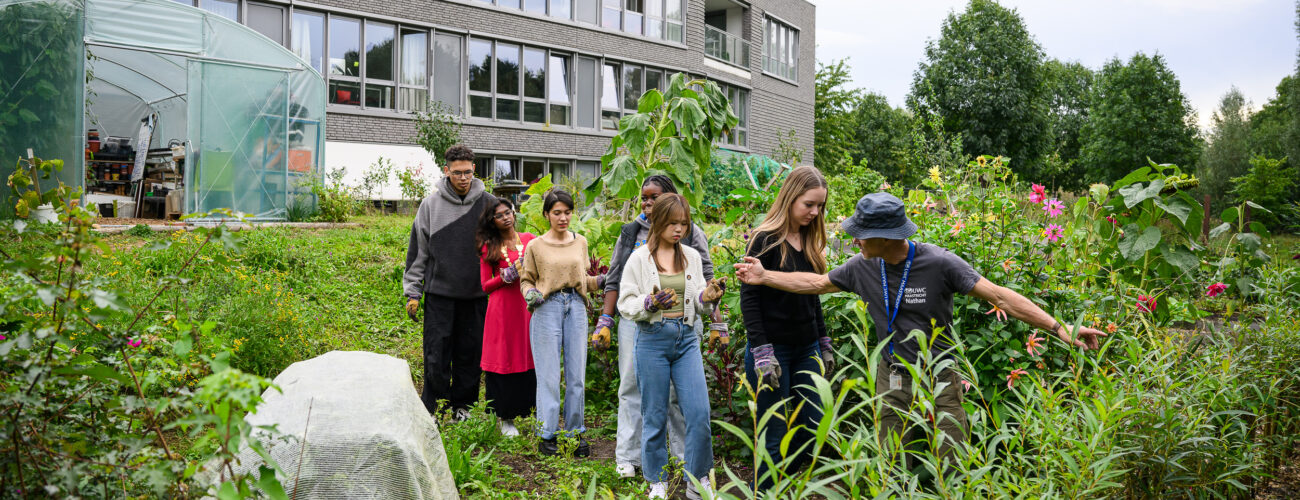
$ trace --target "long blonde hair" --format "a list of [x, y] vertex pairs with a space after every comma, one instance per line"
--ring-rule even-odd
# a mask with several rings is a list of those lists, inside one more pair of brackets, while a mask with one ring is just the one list
[[[783, 244], [790, 232], [789, 213], [796, 200], [806, 192], [818, 188], [827, 189], [828, 185], [822, 173], [813, 166], [802, 166], [793, 169], [784, 182], [773, 204], [769, 209], [763, 221], [754, 232], [755, 234], [765, 232], [770, 234], [767, 245], [757, 253], [749, 252], [753, 255], [762, 255], [776, 247], [780, 247], [782, 268], [786, 265], [789, 252]], [[825, 212], [824, 207], [809, 225], [800, 228], [800, 233], [803, 244], [803, 251], [817, 273], [825, 273], [827, 265], [823, 252], [827, 244], [824, 218]], [[756, 238], [751, 238], [749, 245], [751, 251]]]
[[[674, 193], [663, 193], [656, 198], [650, 217], [650, 227], [647, 239], [648, 250], [652, 259], [660, 272], [666, 272], [665, 268], [657, 259], [656, 254], [659, 247], [662, 232], [676, 219], [684, 217], [687, 221], [688, 231], [691, 226], [690, 217], [690, 206], [681, 195]], [[674, 243], [674, 262], [677, 269], [684, 272], [687, 266], [685, 254], [680, 241]]]

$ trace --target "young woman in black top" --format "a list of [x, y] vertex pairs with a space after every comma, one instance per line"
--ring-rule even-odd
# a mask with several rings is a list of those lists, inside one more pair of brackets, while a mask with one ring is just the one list
[[[830, 376], [833, 359], [829, 336], [826, 331], [820, 300], [815, 296], [794, 294], [767, 287], [743, 284], [740, 289], [742, 313], [748, 337], [745, 364], [747, 380], [756, 391], [756, 403], [760, 418], [772, 407], [793, 396], [782, 413], [789, 416], [802, 401], [803, 407], [790, 425], [775, 418], [769, 421], [760, 444], [766, 448], [774, 463], [781, 462], [780, 446], [789, 428], [803, 425], [809, 429], [815, 429], [820, 418], [820, 400], [812, 388], [811, 372]], [[794, 169], [786, 179], [774, 203], [750, 239], [746, 255], [760, 260], [765, 269], [825, 273], [828, 267], [823, 253], [827, 241], [824, 218], [827, 184], [822, 174], [815, 167], [805, 166]], [[810, 450], [802, 449], [812, 436], [811, 431], [800, 431], [791, 442], [788, 452], [806, 458]], [[756, 472], [756, 484], [761, 490], [770, 487], [773, 481], [766, 466], [760, 465]]]

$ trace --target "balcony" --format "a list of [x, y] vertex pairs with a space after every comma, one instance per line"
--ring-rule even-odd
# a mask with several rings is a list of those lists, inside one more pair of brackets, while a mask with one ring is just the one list
[[750, 45], [748, 41], [740, 37], [705, 24], [705, 55], [733, 65], [748, 69], [750, 64]]

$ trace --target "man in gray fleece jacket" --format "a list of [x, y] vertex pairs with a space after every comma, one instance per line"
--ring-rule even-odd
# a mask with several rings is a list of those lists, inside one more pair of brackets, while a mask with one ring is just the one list
[[412, 321], [419, 321], [420, 300], [423, 295], [423, 336], [424, 382], [421, 398], [428, 412], [435, 413], [439, 401], [448, 401], [459, 419], [464, 418], [478, 397], [483, 328], [488, 300], [479, 282], [479, 260], [475, 240], [477, 222], [487, 203], [483, 182], [474, 178], [474, 153], [465, 145], [454, 145], [446, 151], [442, 178], [435, 182], [435, 191], [422, 201], [412, 226], [403, 279], [403, 293], [407, 299], [406, 310]]

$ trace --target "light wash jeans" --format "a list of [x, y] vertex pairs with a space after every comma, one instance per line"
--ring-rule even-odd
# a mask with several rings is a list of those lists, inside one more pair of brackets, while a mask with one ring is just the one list
[[666, 448], [666, 427], [670, 384], [684, 389], [678, 392], [679, 405], [685, 419], [685, 472], [696, 478], [705, 478], [713, 463], [708, 390], [705, 379], [699, 338], [693, 327], [679, 318], [639, 324], [636, 342], [636, 368], [642, 400], [643, 431], [642, 436], [642, 472], [645, 479], [651, 483], [665, 481], [667, 477], [665, 468], [668, 463], [668, 452]]
[[542, 424], [538, 435], [544, 439], [553, 439], [559, 431], [560, 393], [561, 373], [562, 369], [565, 383], [564, 420], [569, 434], [576, 435], [585, 432], [584, 419], [584, 392], [587, 342], [586, 333], [587, 321], [585, 304], [582, 297], [577, 293], [555, 292], [533, 311], [530, 324], [530, 339], [537, 380], [536, 397], [537, 415]]
[[[617, 464], [641, 465], [642, 418], [641, 407], [641, 394], [638, 385], [636, 366], [636, 343], [638, 328], [636, 321], [619, 318], [617, 327], [618, 339], [618, 358], [620, 378], [618, 393], [619, 398], [615, 458]], [[676, 390], [672, 387], [669, 394], [668, 433], [670, 450], [673, 455], [684, 460], [684, 445], [685, 423], [677, 399]], [[701, 333], [702, 323], [696, 322], [696, 334]]]

